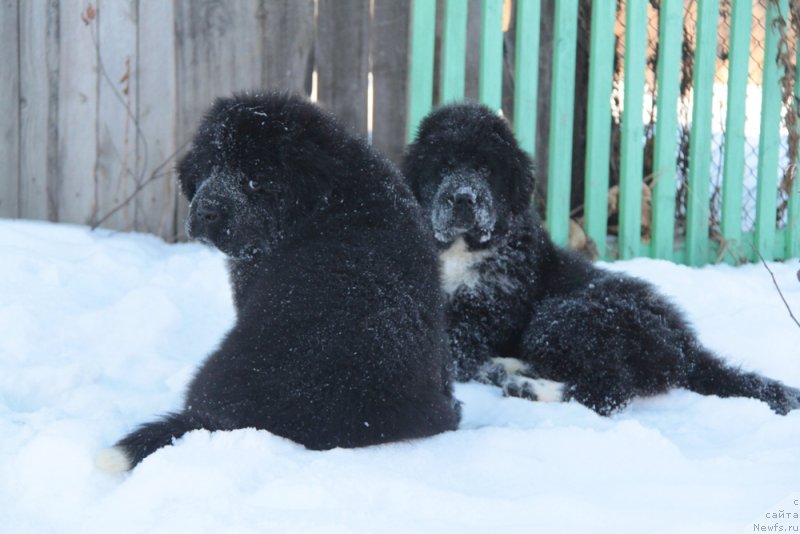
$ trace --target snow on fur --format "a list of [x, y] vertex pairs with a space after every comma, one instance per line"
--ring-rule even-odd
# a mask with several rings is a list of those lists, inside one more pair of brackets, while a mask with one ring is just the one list
[[[607, 419], [575, 403], [537, 403], [503, 396], [497, 388], [472, 383], [457, 385], [456, 394], [465, 404], [460, 430], [413, 442], [351, 450], [309, 451], [290, 441], [253, 429], [219, 432], [195, 431], [149, 457], [130, 474], [111, 476], [93, 465], [96, 453], [141, 421], [176, 408], [195, 369], [234, 321], [223, 255], [197, 244], [168, 245], [153, 237], [42, 223], [1, 221], [0, 228], [0, 461], [0, 522], [8, 532], [297, 531], [564, 532], [750, 532], [793, 493], [800, 473], [800, 412], [777, 417], [765, 404], [750, 399], [705, 397], [682, 390], [634, 403]], [[644, 258], [605, 266], [647, 279], [686, 310], [702, 342], [733, 363], [800, 387], [800, 331], [789, 317], [763, 266], [690, 268]], [[800, 286], [796, 261], [769, 264], [795, 313], [800, 312]]]

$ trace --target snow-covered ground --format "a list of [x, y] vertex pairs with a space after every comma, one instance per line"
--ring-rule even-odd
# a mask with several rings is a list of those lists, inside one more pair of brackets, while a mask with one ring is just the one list
[[[232, 323], [233, 313], [222, 256], [198, 244], [168, 245], [151, 236], [94, 232], [82, 227], [0, 220], [0, 532], [46, 532], [648, 532], [754, 532], [754, 525], [784, 525], [784, 532], [799, 532], [800, 493], [800, 411], [781, 418], [754, 400], [704, 397], [683, 390], [638, 401], [612, 418], [603, 418], [576, 404], [542, 404], [502, 397], [495, 388], [472, 383], [456, 387], [465, 412], [460, 430], [425, 440], [360, 449], [314, 452], [263, 431], [194, 432], [148, 458], [129, 475], [113, 476], [96, 471], [92, 456], [139, 423], [179, 406], [182, 392], [194, 369]], [[609, 266], [649, 279], [685, 308], [704, 342], [734, 362], [800, 387], [800, 329], [791, 321], [763, 266], [690, 268], [642, 258]], [[770, 264], [794, 313], [800, 315], [800, 286], [796, 261]]]

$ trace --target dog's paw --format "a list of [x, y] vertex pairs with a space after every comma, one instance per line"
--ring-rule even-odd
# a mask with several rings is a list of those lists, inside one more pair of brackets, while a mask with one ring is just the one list
[[800, 390], [796, 388], [791, 387], [780, 384], [776, 384], [772, 389], [769, 395], [766, 396], [766, 401], [773, 410], [780, 415], [785, 415], [794, 410], [800, 409]]
[[503, 391], [506, 396], [518, 397], [541, 402], [561, 402], [565, 400], [565, 385], [562, 383], [540, 378], [531, 378], [515, 374], [509, 376], [503, 386]]

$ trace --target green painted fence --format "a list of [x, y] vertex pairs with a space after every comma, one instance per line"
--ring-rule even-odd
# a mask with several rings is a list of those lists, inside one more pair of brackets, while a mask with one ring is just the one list
[[[756, 260], [759, 254], [768, 260], [800, 256], [800, 193], [797, 180], [793, 181], [783, 222], [777, 223], [779, 161], [782, 140], [780, 79], [783, 72], [775, 60], [780, 44], [778, 26], [771, 23], [779, 14], [788, 20], [788, 0], [769, 0], [766, 16], [764, 50], [751, 50], [753, 0], [732, 0], [726, 22], [730, 25], [724, 137], [721, 161], [721, 189], [718, 225], [709, 227], [710, 183], [712, 160], [712, 98], [715, 81], [720, 15], [720, 0], [704, 0], [694, 4], [692, 90], [689, 135], [684, 231], [676, 233], [676, 156], [679, 146], [678, 104], [685, 11], [684, 0], [661, 0], [657, 31], [658, 47], [656, 109], [652, 151], [652, 207], [650, 239], [642, 239], [642, 192], [645, 125], [643, 114], [648, 27], [654, 16], [646, 1], [627, 1], [623, 13], [617, 13], [617, 1], [593, 1], [589, 59], [589, 81], [587, 90], [586, 151], [584, 178], [583, 227], [603, 260], [646, 256], [695, 265], [723, 261], [734, 263]], [[557, 0], [553, 20], [552, 62], [546, 223], [555, 242], [566, 245], [568, 238], [572, 179], [576, 41], [580, 0]], [[503, 67], [503, 0], [482, 0], [480, 35], [467, 35], [468, 0], [443, 0], [438, 102], [458, 101], [464, 97], [465, 51], [467, 42], [480, 38], [479, 99], [494, 109], [501, 110]], [[515, 0], [514, 114], [511, 118], [522, 147], [536, 157], [537, 94], [542, 5], [540, 0]], [[410, 46], [408, 137], [412, 138], [418, 123], [433, 106], [436, 0], [417, 0], [412, 3]], [[754, 228], [742, 232], [742, 203], [745, 168], [745, 113], [750, 55], [760, 54], [763, 67]], [[620, 126], [619, 214], [618, 235], [607, 235], [612, 85], [617, 19], [624, 19], [624, 103]], [[795, 85], [795, 95], [800, 97], [800, 84]]]

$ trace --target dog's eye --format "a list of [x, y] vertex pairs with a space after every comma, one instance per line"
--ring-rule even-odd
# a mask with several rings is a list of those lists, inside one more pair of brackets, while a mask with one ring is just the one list
[[261, 190], [262, 189], [262, 185], [259, 181], [254, 179], [250, 179], [247, 184], [248, 188], [252, 191], [256, 192]]

